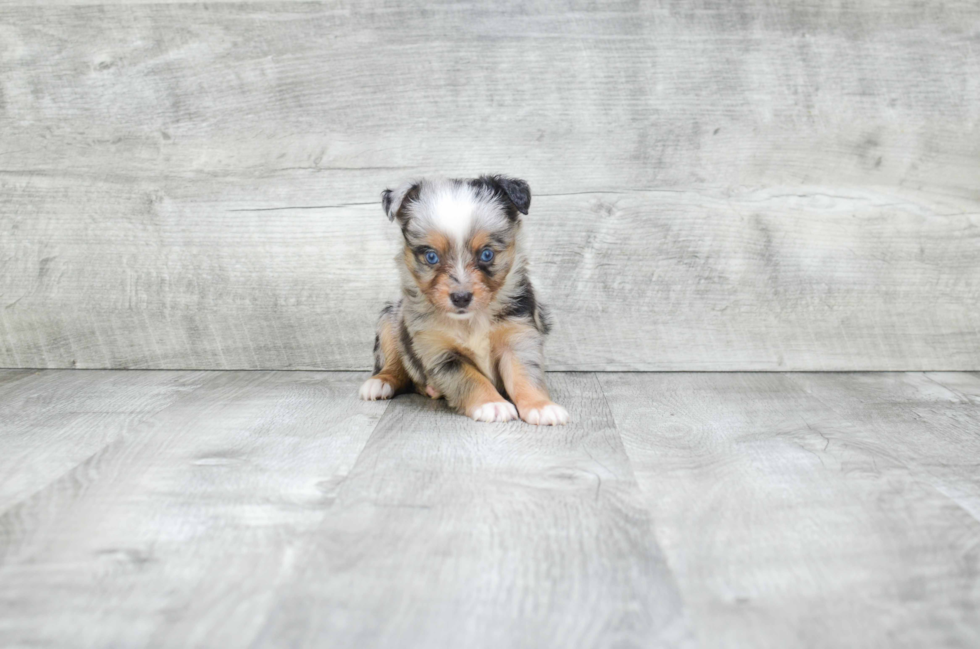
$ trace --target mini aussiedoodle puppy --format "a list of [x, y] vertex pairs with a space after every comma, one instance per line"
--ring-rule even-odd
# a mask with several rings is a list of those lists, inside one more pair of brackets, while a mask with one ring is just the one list
[[395, 258], [401, 275], [401, 299], [383, 308], [374, 344], [375, 374], [361, 386], [360, 397], [367, 400], [384, 399], [413, 389], [434, 399], [444, 396], [452, 408], [478, 421], [508, 421], [519, 417], [530, 424], [556, 425], [568, 422], [568, 411], [550, 400], [543, 369], [543, 344], [550, 327], [545, 309], [535, 298], [522, 245], [522, 216], [527, 214], [532, 196], [526, 181], [502, 176], [484, 176], [474, 179], [422, 179], [382, 193], [382, 203], [389, 220], [398, 220], [405, 246]]

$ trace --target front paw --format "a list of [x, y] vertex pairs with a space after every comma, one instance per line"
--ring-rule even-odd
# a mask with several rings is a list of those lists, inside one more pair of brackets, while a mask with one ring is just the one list
[[569, 416], [567, 411], [562, 407], [554, 403], [546, 403], [523, 409], [521, 413], [521, 417], [525, 422], [535, 425], [565, 425], [569, 420]]
[[490, 402], [474, 407], [468, 411], [467, 415], [477, 421], [490, 422], [504, 422], [514, 420], [518, 418], [518, 413], [514, 405], [505, 401], [500, 402]]
[[394, 394], [393, 386], [381, 379], [372, 377], [364, 382], [359, 389], [359, 397], [363, 400], [369, 400], [390, 399]]

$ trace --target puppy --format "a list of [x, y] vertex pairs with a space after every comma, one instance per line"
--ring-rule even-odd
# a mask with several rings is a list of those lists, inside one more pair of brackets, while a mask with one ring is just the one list
[[374, 375], [361, 386], [359, 396], [365, 400], [385, 399], [413, 389], [432, 398], [444, 397], [452, 408], [478, 421], [497, 422], [520, 418], [531, 424], [558, 425], [568, 422], [568, 411], [550, 400], [543, 368], [543, 344], [550, 327], [544, 307], [536, 300], [522, 246], [522, 215], [527, 215], [532, 195], [524, 180], [498, 176], [484, 176], [474, 179], [424, 179], [382, 192], [382, 204], [388, 219], [399, 223], [405, 244], [396, 258], [401, 277], [401, 299], [385, 306], [380, 317], [374, 345]]

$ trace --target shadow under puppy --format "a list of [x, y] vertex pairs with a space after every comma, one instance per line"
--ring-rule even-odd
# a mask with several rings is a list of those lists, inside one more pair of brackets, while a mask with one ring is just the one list
[[375, 374], [360, 387], [362, 400], [388, 399], [398, 393], [414, 389], [435, 399], [443, 395], [452, 407], [478, 421], [508, 421], [519, 417], [530, 424], [556, 425], [568, 422], [568, 411], [551, 401], [545, 382], [543, 344], [550, 326], [544, 308], [535, 298], [522, 248], [522, 216], [528, 213], [531, 197], [527, 182], [503, 176], [484, 176], [474, 179], [422, 179], [382, 193], [382, 203], [389, 220], [398, 220], [405, 246], [395, 258], [401, 275], [402, 299], [384, 306], [374, 344]]

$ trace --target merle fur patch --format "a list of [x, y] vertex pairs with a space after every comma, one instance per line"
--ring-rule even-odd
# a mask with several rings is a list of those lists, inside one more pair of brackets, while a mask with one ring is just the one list
[[415, 351], [411, 335], [403, 321], [399, 323], [400, 333], [400, 339], [413, 374], [418, 377], [426, 377], [424, 366]]
[[488, 189], [498, 197], [506, 210], [508, 216], [512, 221], [517, 219], [517, 211], [527, 216], [531, 201], [531, 192], [528, 183], [521, 179], [498, 175], [485, 175], [470, 181], [471, 187]]

